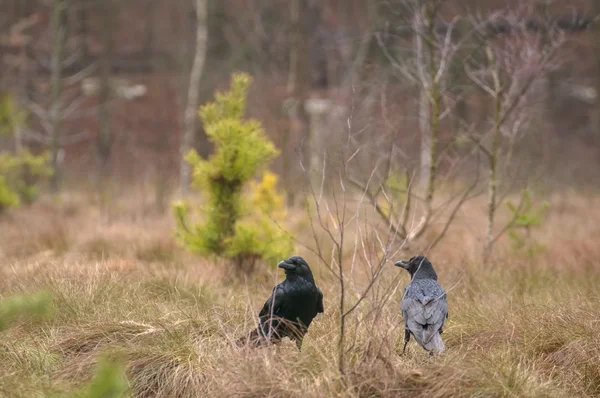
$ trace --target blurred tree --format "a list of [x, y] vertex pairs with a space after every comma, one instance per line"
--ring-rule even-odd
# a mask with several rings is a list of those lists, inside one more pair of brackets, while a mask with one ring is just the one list
[[280, 148], [283, 154], [282, 159], [282, 174], [288, 202], [291, 206], [295, 200], [295, 192], [299, 187], [291, 179], [291, 170], [290, 157], [287, 152], [290, 138], [294, 133], [300, 132], [306, 121], [306, 115], [301, 105], [310, 91], [310, 59], [307, 55], [309, 37], [308, 26], [308, 12], [306, 3], [299, 0], [291, 0], [289, 4], [290, 38], [289, 55], [289, 67], [287, 76], [286, 97], [283, 106], [289, 121], [287, 130], [281, 134]]
[[228, 0], [207, 0], [208, 6], [208, 11], [209, 18], [207, 19], [208, 33], [209, 38], [208, 43], [208, 47], [209, 57], [220, 60], [224, 60], [231, 55], [232, 45], [226, 36], [226, 31], [230, 26], [234, 22], [229, 19], [228, 12]]
[[207, 46], [207, 5], [208, 0], [196, 0], [196, 18], [197, 22], [196, 31], [196, 43], [194, 60], [190, 75], [190, 79], [188, 87], [188, 95], [184, 118], [184, 123], [181, 144], [180, 183], [180, 192], [182, 196], [186, 196], [189, 189], [191, 168], [189, 163], [185, 159], [186, 155], [192, 147], [196, 124], [196, 110], [198, 107], [198, 101], [200, 86], [200, 82], [205, 62]]
[[547, 201], [543, 201], [539, 206], [534, 206], [532, 198], [533, 194], [531, 190], [527, 188], [522, 191], [519, 205], [507, 199], [506, 204], [511, 214], [511, 220], [504, 226], [511, 241], [513, 250], [524, 253], [530, 258], [534, 257], [546, 248], [534, 240], [532, 236], [532, 230], [536, 227], [541, 226], [550, 205]]
[[50, 115], [50, 129], [49, 133], [51, 142], [51, 163], [54, 173], [51, 182], [51, 188], [53, 192], [57, 192], [59, 188], [59, 183], [61, 174], [60, 167], [59, 152], [61, 148], [60, 140], [61, 138], [60, 126], [62, 107], [61, 101], [62, 85], [62, 65], [65, 47], [66, 29], [66, 12], [68, 4], [68, 0], [53, 0], [51, 11], [51, 27], [53, 40], [52, 44], [51, 65], [51, 99], [49, 117]]
[[12, 95], [6, 94], [0, 98], [0, 135], [11, 135], [15, 137], [15, 154], [0, 151], [0, 212], [10, 207], [16, 206], [22, 203], [30, 204], [39, 196], [38, 185], [39, 181], [52, 175], [52, 170], [48, 165], [48, 154], [34, 155], [22, 146], [20, 138], [21, 132], [26, 125], [28, 114], [17, 102]]
[[[487, 39], [482, 51], [486, 61], [481, 62], [475, 57], [471, 57], [465, 65], [465, 69], [470, 79], [493, 100], [492, 127], [469, 138], [475, 143], [476, 147], [485, 158], [488, 175], [487, 182], [487, 223], [484, 237], [483, 254], [484, 265], [488, 265], [495, 242], [506, 233], [514, 221], [509, 221], [496, 233], [497, 212], [507, 195], [514, 189], [517, 179], [509, 174], [510, 170], [515, 168], [513, 155], [518, 143], [524, 136], [532, 134], [532, 123], [535, 119], [536, 108], [532, 105], [540, 102], [539, 97], [547, 93], [547, 72], [556, 68], [558, 61], [556, 57], [558, 48], [563, 44], [563, 36], [556, 29], [544, 4], [542, 8], [534, 8], [537, 40], [532, 42], [523, 28], [502, 32], [509, 36], [506, 42]], [[516, 19], [517, 10], [507, 9], [504, 13], [507, 19]], [[523, 215], [517, 206], [512, 210], [516, 221]], [[527, 204], [527, 195], [522, 195], [521, 202]]]
[[146, 58], [152, 59], [154, 52], [154, 45], [156, 37], [155, 28], [157, 24], [156, 17], [157, 17], [156, 12], [157, 0], [148, 0], [145, 5], [144, 9], [145, 13], [145, 27], [143, 48], [142, 52], [144, 53]]
[[14, 136], [15, 142], [15, 153], [19, 153], [23, 150], [22, 135], [22, 131], [26, 123], [28, 115], [26, 111], [17, 101], [13, 95], [6, 94], [0, 97], [0, 135], [3, 134]]
[[48, 167], [48, 154], [34, 155], [27, 150], [23, 150], [19, 154], [15, 155], [4, 153], [0, 153], [0, 176], [2, 179], [3, 191], [6, 199], [8, 198], [8, 207], [15, 206], [21, 204], [30, 204], [38, 198], [39, 194], [39, 190], [38, 185], [40, 181], [52, 175], [52, 169]]
[[[596, 105], [592, 119], [595, 120], [595, 126], [591, 126], [594, 130], [596, 141], [600, 143], [600, 26], [596, 23], [593, 30], [594, 34], [595, 51], [596, 65], [596, 90], [595, 103]], [[593, 15], [600, 16], [600, 1], [594, 0], [593, 3]]]
[[[398, 43], [388, 40], [381, 34], [376, 34], [377, 40], [385, 56], [401, 79], [408, 82], [416, 90], [417, 104], [417, 119], [420, 145], [418, 189], [414, 189], [411, 178], [406, 178], [406, 193], [419, 199], [418, 201], [404, 200], [402, 206], [394, 206], [398, 203], [388, 203], [382, 206], [382, 196], [387, 203], [391, 200], [386, 194], [395, 160], [392, 160], [395, 142], [385, 151], [386, 165], [379, 184], [365, 183], [356, 179], [352, 179], [353, 184], [366, 193], [378, 213], [398, 236], [410, 242], [421, 236], [430, 224], [435, 196], [442, 179], [439, 167], [440, 159], [446, 148], [440, 145], [441, 121], [449, 112], [445, 99], [448, 88], [452, 82], [449, 82], [450, 66], [460, 47], [460, 43], [454, 42], [452, 34], [457, 21], [453, 20], [445, 29], [439, 29], [437, 24], [440, 18], [441, 0], [424, 1], [420, 0], [398, 0], [388, 4], [391, 15], [410, 26], [410, 34], [403, 42], [412, 41], [410, 48], [404, 48]], [[474, 184], [463, 191], [450, 214], [455, 214], [474, 188]], [[409, 230], [406, 220], [417, 217], [417, 205], [422, 205], [420, 220]], [[437, 242], [445, 232], [445, 228], [433, 242]], [[451, 222], [454, 216], [446, 221], [446, 227]], [[408, 173], [408, 167], [403, 174]]]
[[100, 82], [98, 115], [100, 130], [98, 135], [97, 148], [97, 153], [99, 164], [99, 172], [98, 187], [101, 192], [106, 188], [105, 186], [108, 170], [108, 165], [111, 149], [112, 139], [109, 107], [111, 90], [110, 83], [112, 72], [112, 65], [111, 58], [113, 54], [115, 21], [118, 5], [116, 0], [104, 0], [101, 8], [102, 24], [101, 39], [102, 45], [102, 54], [100, 60]]
[[90, 59], [90, 54], [88, 42], [89, 30], [89, 4], [84, 0], [78, 0], [72, 8], [73, 19], [72, 24], [74, 26], [73, 30], [75, 34], [75, 37], [78, 43], [77, 47], [81, 54], [81, 57], [85, 60]]

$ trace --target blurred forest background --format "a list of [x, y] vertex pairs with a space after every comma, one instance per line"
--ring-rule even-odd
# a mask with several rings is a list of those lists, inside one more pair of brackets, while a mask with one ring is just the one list
[[[51, 180], [54, 191], [69, 186], [94, 188], [105, 180], [118, 187], [143, 186], [155, 192], [158, 206], [164, 206], [166, 193], [185, 188], [188, 170], [181, 163], [181, 152], [193, 147], [205, 158], [212, 148], [196, 115], [186, 117], [186, 106], [199, 107], [228, 85], [232, 71], [247, 71], [254, 79], [248, 99], [248, 115], [260, 120], [281, 154], [271, 167], [281, 178], [291, 204], [301, 181], [302, 165], [310, 164], [310, 154], [323, 148], [334, 152], [344, 139], [350, 114], [355, 145], [362, 148], [358, 176], [368, 176], [393, 143], [395, 159], [417, 179], [427, 164], [427, 141], [433, 127], [437, 146], [434, 163], [443, 171], [455, 167], [474, 144], [472, 137], [494, 126], [494, 97], [485, 88], [486, 48], [502, 46], [499, 64], [507, 79], [503, 86], [508, 104], [514, 96], [516, 110], [506, 115], [502, 134], [512, 147], [510, 163], [519, 171], [509, 179], [532, 178], [546, 187], [587, 186], [596, 179], [600, 158], [600, 102], [596, 99], [600, 80], [600, 33], [595, 24], [600, 5], [593, 1], [444, 1], [432, 13], [432, 36], [426, 36], [428, 25], [424, 17], [422, 34], [414, 16], [420, 2], [404, 0], [303, 0], [170, 0], [3, 0], [0, 5], [0, 93], [12, 101], [12, 114], [22, 115], [11, 131], [0, 138], [0, 150], [13, 152], [25, 147], [36, 153], [49, 149], [49, 162], [56, 170]], [[439, 93], [438, 120], [432, 128], [432, 101], [427, 101], [429, 58], [440, 68], [436, 86]], [[461, 167], [460, 175], [470, 175], [482, 161], [470, 159]], [[429, 56], [428, 43], [435, 47]], [[313, 156], [313, 168], [320, 161]]]

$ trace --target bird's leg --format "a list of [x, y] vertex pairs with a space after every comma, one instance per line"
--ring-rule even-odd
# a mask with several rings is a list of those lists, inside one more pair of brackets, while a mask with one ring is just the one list
[[404, 341], [404, 345], [402, 355], [403, 357], [405, 354], [406, 348], [408, 343], [410, 339], [410, 333], [409, 329], [406, 328], [405, 331]]

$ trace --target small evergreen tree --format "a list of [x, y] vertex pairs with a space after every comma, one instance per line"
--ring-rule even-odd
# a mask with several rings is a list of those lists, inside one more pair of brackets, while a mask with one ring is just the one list
[[545, 247], [535, 241], [532, 235], [533, 229], [541, 225], [549, 207], [549, 203], [546, 201], [542, 202], [540, 206], [535, 206], [532, 198], [533, 194], [530, 189], [523, 189], [521, 196], [521, 204], [518, 205], [511, 201], [506, 201], [506, 206], [512, 214], [512, 220], [508, 226], [508, 236], [511, 241], [512, 247], [515, 252], [521, 252], [532, 258], [545, 250]]
[[26, 123], [28, 115], [26, 111], [17, 102], [11, 94], [5, 94], [0, 97], [0, 134], [12, 134]]
[[[37, 185], [43, 179], [52, 175], [52, 170], [48, 165], [48, 154], [35, 155], [17, 145], [15, 153], [0, 153], [0, 213], [8, 208], [22, 204], [30, 204], [38, 197], [39, 193]], [[4, 95], [0, 100], [0, 134], [8, 134], [15, 135], [16, 131], [26, 123], [27, 113], [18, 106], [11, 95]]]
[[20, 203], [19, 198], [16, 192], [15, 192], [9, 187], [5, 177], [0, 174], [0, 213], [2, 213], [8, 208], [16, 206]]
[[[2, 195], [3, 185], [13, 198], [18, 198], [12, 205], [25, 204], [30, 204], [38, 198], [39, 194], [39, 190], [38, 185], [41, 180], [52, 175], [52, 170], [48, 165], [48, 154], [33, 155], [28, 150], [24, 150], [20, 153], [15, 155], [8, 153], [0, 153], [0, 198]], [[2, 199], [0, 199], [0, 210], [2, 207]]]
[[[204, 217], [201, 223], [190, 226], [189, 204], [180, 201], [174, 205], [178, 238], [188, 249], [203, 255], [215, 255], [234, 259], [234, 263], [242, 267], [254, 264], [256, 259], [273, 260], [288, 255], [293, 248], [291, 238], [279, 227], [278, 222], [283, 222], [286, 216], [282, 198], [276, 191], [277, 177], [271, 173], [265, 173], [260, 184], [250, 185], [251, 180], [279, 153], [266, 135], [259, 121], [244, 119], [247, 91], [252, 79], [246, 74], [240, 73], [233, 76], [230, 90], [225, 93], [217, 93], [215, 102], [202, 106], [199, 113], [207, 135], [216, 148], [208, 160], [204, 160], [193, 150], [186, 155], [186, 160], [193, 166], [192, 186], [202, 192], [205, 201], [202, 211]], [[250, 187], [251, 193], [245, 192]]]

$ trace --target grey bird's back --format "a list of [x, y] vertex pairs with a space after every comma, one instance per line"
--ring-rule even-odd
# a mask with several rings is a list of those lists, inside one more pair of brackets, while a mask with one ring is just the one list
[[424, 278], [414, 278], [409, 285], [405, 288], [402, 303], [402, 314], [405, 321], [405, 326], [415, 338], [419, 344], [425, 349], [432, 352], [439, 352], [443, 351], [445, 347], [440, 334], [448, 313], [448, 305], [445, 292], [436, 279]]

